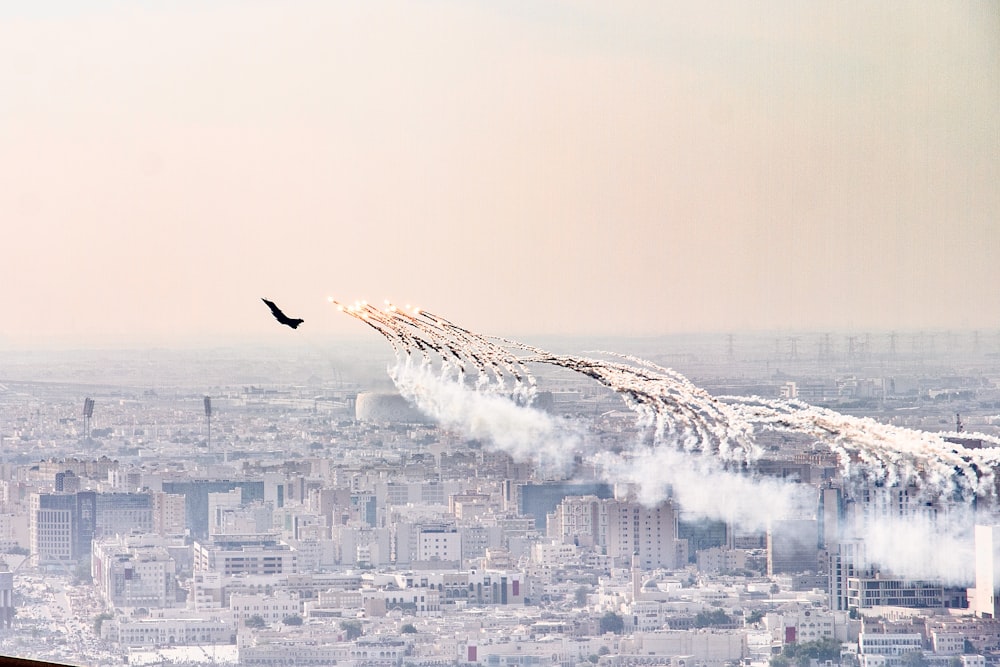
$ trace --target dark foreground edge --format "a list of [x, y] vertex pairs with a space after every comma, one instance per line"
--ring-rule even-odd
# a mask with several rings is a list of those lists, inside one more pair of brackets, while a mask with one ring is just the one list
[[0, 667], [73, 667], [66, 663], [56, 663], [45, 661], [41, 661], [29, 659], [24, 659], [6, 656], [0, 656]]

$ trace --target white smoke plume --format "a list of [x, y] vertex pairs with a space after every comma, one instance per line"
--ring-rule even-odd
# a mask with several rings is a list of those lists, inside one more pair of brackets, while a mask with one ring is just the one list
[[[642, 502], [652, 505], [670, 496], [693, 516], [728, 520], [750, 529], [763, 529], [772, 520], [815, 515], [817, 493], [811, 486], [748, 474], [762, 453], [754, 438], [760, 431], [775, 430], [808, 435], [837, 455], [849, 495], [870, 488], [911, 488], [917, 506], [947, 508], [947, 515], [930, 512], [869, 512], [845, 528], [865, 537], [868, 559], [901, 576], [936, 578], [947, 582], [968, 583], [974, 504], [982, 510], [996, 505], [997, 485], [992, 469], [1000, 463], [1000, 440], [980, 434], [961, 434], [989, 445], [975, 450], [945, 439], [944, 435], [893, 427], [871, 419], [855, 418], [800, 402], [736, 396], [713, 397], [677, 372], [640, 359], [606, 352], [620, 361], [552, 354], [514, 341], [480, 335], [421, 309], [398, 308], [390, 303], [382, 310], [360, 302], [340, 309], [372, 327], [390, 341], [399, 361], [390, 373], [400, 392], [446, 427], [488, 442], [521, 460], [532, 459], [548, 471], [569, 471], [575, 456], [584, 454], [613, 482], [631, 482]], [[647, 430], [645, 437], [617, 452], [590, 452], [584, 429], [529, 407], [537, 386], [527, 366], [533, 362], [561, 367], [588, 376], [617, 392]]]
[[687, 516], [700, 519], [724, 520], [747, 530], [765, 531], [773, 520], [797, 518], [814, 514], [817, 503], [816, 488], [775, 478], [756, 476], [726, 469], [716, 461], [667, 447], [641, 446], [623, 454], [600, 452], [591, 457], [608, 479], [632, 484], [637, 491], [637, 500], [651, 507], [669, 496], [682, 508]]
[[507, 452], [516, 460], [533, 460], [546, 475], [565, 475], [571, 472], [574, 454], [582, 447], [585, 440], [583, 430], [558, 421], [549, 414], [531, 407], [518, 405], [505, 394], [473, 389], [449, 376], [437, 373], [430, 364], [413, 362], [412, 357], [402, 357], [390, 371], [390, 375], [401, 394], [444, 427], [457, 431], [469, 438], [484, 441], [489, 445]]
[[927, 510], [901, 514], [879, 511], [858, 517], [846, 527], [844, 538], [863, 541], [862, 557], [856, 565], [911, 579], [939, 582], [947, 586], [964, 587], [973, 585], [975, 580], [974, 527], [977, 522], [995, 523], [995, 519], [978, 515], [972, 507], [963, 504], [948, 506], [942, 511]]

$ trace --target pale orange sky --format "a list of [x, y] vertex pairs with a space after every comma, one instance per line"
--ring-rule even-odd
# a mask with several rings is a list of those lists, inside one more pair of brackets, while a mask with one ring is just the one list
[[563, 333], [626, 335], [759, 329], [1000, 328], [1000, 2], [643, 2], [527, 1], [127, 3], [96, 1], [44, 3], [46, 9], [0, 6], [0, 245], [0, 345], [77, 339], [166, 344], [200, 337], [220, 346], [243, 337], [281, 334], [258, 299], [266, 295], [307, 322], [298, 333], [359, 333], [357, 324], [329, 308], [325, 298], [414, 301], [476, 330], [500, 334]]

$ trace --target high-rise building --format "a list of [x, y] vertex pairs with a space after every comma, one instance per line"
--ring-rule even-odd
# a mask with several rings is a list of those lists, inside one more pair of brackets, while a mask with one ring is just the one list
[[623, 565], [632, 562], [632, 555], [638, 555], [638, 565], [644, 568], [665, 568], [670, 569], [685, 565], [687, 561], [687, 543], [678, 539], [677, 514], [671, 501], [664, 501], [654, 507], [647, 507], [636, 501], [630, 500], [608, 499], [604, 504], [607, 517], [607, 534], [606, 543], [607, 555]]
[[632, 499], [602, 498], [594, 495], [564, 497], [547, 519], [548, 536], [569, 544], [586, 547], [603, 547], [609, 557], [623, 566], [630, 564], [637, 553], [638, 563], [643, 568], [672, 568], [687, 564], [687, 543], [678, 539], [678, 525], [677, 514], [671, 501], [667, 500], [654, 507], [648, 507]]
[[238, 509], [242, 504], [242, 493], [240, 489], [233, 489], [223, 492], [210, 492], [208, 495], [208, 527], [209, 535], [214, 535], [223, 533], [223, 516], [227, 510], [231, 510]]
[[[715, 547], [725, 547], [732, 548], [736, 546], [735, 541], [736, 537], [732, 526], [728, 526], [725, 521], [702, 518], [697, 519], [685, 518], [682, 513], [678, 520], [678, 538], [686, 541], [688, 548], [688, 562], [698, 551]], [[764, 547], [763, 543], [759, 546]]]
[[815, 572], [819, 569], [818, 525], [816, 519], [790, 519], [773, 521], [767, 532], [767, 575], [786, 573]]
[[547, 515], [555, 510], [561, 501], [568, 496], [580, 496], [593, 495], [599, 498], [610, 498], [614, 495], [612, 487], [606, 483], [592, 482], [581, 483], [577, 482], [549, 482], [542, 484], [525, 484], [517, 489], [516, 497], [519, 514], [533, 516], [535, 521], [535, 528], [545, 533]]
[[96, 511], [95, 495], [92, 491], [74, 494], [57, 494], [37, 493], [31, 494], [29, 501], [29, 535], [31, 552], [37, 556], [39, 564], [65, 563], [75, 561], [90, 551], [90, 545], [94, 532], [94, 515]]
[[263, 500], [265, 493], [264, 481], [202, 480], [180, 482], [163, 482], [162, 490], [167, 493], [182, 495], [185, 497], [185, 526], [194, 538], [206, 538], [209, 532], [209, 506], [208, 497], [209, 493], [227, 492], [233, 489], [239, 489], [241, 493], [241, 504], [248, 504], [255, 500]]
[[821, 491], [819, 497], [819, 506], [817, 515], [820, 543], [825, 549], [829, 549], [839, 541], [843, 522], [844, 513], [841, 489], [834, 487], [824, 487]]
[[91, 543], [94, 538], [108, 535], [153, 532], [153, 503], [151, 493], [97, 493], [93, 491], [82, 491], [75, 493], [35, 493], [30, 496], [29, 528], [31, 552], [38, 555], [39, 564], [49, 564], [74, 562], [91, 553]]
[[869, 578], [874, 576], [875, 571], [867, 561], [864, 542], [859, 539], [841, 540], [829, 550], [829, 604], [832, 611], [845, 611], [849, 609], [850, 599], [848, 584], [849, 579], [855, 577], [862, 577]]
[[153, 501], [151, 493], [97, 493], [95, 499], [95, 537], [119, 534], [138, 533], [153, 533]]
[[12, 624], [15, 612], [13, 600], [13, 573], [4, 566], [0, 572], [0, 628], [10, 628]]
[[998, 602], [1000, 602], [1000, 526], [988, 525], [975, 525], [975, 587], [968, 590], [970, 605], [976, 616], [983, 618], [998, 618]]
[[153, 503], [153, 532], [160, 535], [183, 535], [185, 530], [185, 497], [181, 495], [171, 494], [155, 491], [152, 495]]
[[594, 495], [568, 496], [562, 500], [552, 513], [547, 516], [546, 525], [548, 537], [557, 539], [564, 543], [587, 547], [598, 545], [606, 545], [607, 529], [607, 511], [603, 500]]

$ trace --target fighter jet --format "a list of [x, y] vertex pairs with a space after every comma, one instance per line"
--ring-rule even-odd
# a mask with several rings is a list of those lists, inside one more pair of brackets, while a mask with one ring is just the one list
[[266, 298], [262, 298], [262, 300], [269, 308], [272, 314], [278, 322], [291, 328], [295, 329], [305, 321], [303, 319], [295, 318], [290, 318], [281, 311], [276, 304]]

